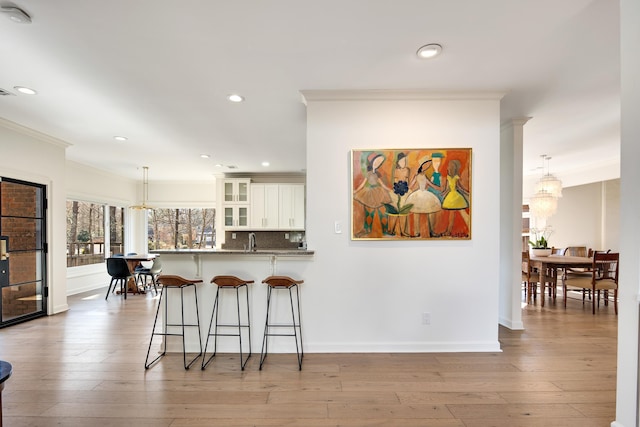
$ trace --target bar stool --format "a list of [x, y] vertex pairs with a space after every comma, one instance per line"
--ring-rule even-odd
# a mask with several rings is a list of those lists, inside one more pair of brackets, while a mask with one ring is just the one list
[[[147, 369], [166, 354], [167, 342], [167, 336], [182, 336], [183, 356], [184, 368], [187, 369], [203, 354], [199, 318], [196, 283], [202, 283], [202, 280], [193, 280], [187, 279], [174, 275], [162, 275], [157, 278], [158, 283], [162, 284], [158, 305], [152, 331], [150, 343], [145, 362], [145, 369]], [[181, 306], [181, 323], [168, 323], [168, 317], [167, 313], [168, 305], [168, 295], [164, 295], [170, 289], [180, 290]], [[185, 332], [185, 327], [196, 327], [198, 331], [198, 343], [200, 347], [200, 353], [187, 364], [186, 355]], [[193, 287], [194, 293], [197, 324], [185, 324], [184, 290], [188, 287]], [[148, 361], [154, 337], [158, 335], [166, 337], [163, 341], [163, 350], [160, 355], [150, 362]], [[161, 332], [156, 332], [156, 325], [159, 315], [161, 305], [164, 297], [163, 328]], [[170, 333], [167, 327], [176, 327], [181, 326], [181, 333]]]
[[[241, 370], [244, 370], [246, 364], [252, 353], [251, 346], [250, 317], [248, 287], [247, 285], [255, 282], [252, 280], [243, 280], [235, 276], [225, 275], [215, 276], [210, 282], [218, 286], [217, 287], [212, 314], [203, 354], [202, 365], [201, 369], [204, 370], [211, 360], [216, 356], [217, 348], [217, 336], [235, 336], [239, 337], [239, 349]], [[219, 324], [220, 302], [220, 289], [230, 289], [236, 291], [237, 320], [237, 324]], [[240, 305], [240, 288], [245, 287], [246, 301], [247, 319], [246, 324], [242, 324], [241, 320]], [[247, 329], [248, 340], [249, 344], [249, 352], [246, 358], [243, 358], [242, 331], [243, 327]], [[206, 352], [208, 347], [209, 337], [214, 336], [214, 345], [213, 352], [209, 359], [206, 359]], [[237, 333], [222, 333], [218, 332], [218, 328], [237, 328]], [[214, 324], [215, 317], [215, 324], [213, 334], [211, 331]]]
[[[261, 370], [268, 353], [268, 337], [273, 336], [292, 336], [295, 340], [299, 371], [302, 367], [303, 352], [300, 313], [300, 299], [298, 285], [305, 282], [302, 280], [295, 280], [287, 276], [269, 276], [261, 282], [268, 285], [267, 292], [267, 301], [266, 318], [259, 369]], [[288, 290], [291, 310], [292, 322], [284, 324], [270, 323], [270, 313], [272, 290]], [[271, 332], [271, 328], [291, 328], [293, 333], [277, 333]], [[292, 288], [296, 290], [297, 316], [294, 304]]]

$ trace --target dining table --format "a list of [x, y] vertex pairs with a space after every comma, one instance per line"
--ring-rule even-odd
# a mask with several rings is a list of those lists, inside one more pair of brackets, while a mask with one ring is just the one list
[[[544, 282], [544, 274], [549, 269], [553, 270], [556, 278], [558, 269], [579, 268], [591, 268], [593, 264], [593, 258], [589, 257], [554, 255], [550, 255], [548, 256], [531, 256], [529, 262], [531, 267], [536, 268], [539, 276], [538, 283], [543, 284]], [[544, 306], [545, 293], [543, 286], [541, 294], [541, 305]]]
[[[126, 261], [129, 267], [130, 272], [133, 274], [135, 273], [135, 269], [144, 261], [152, 261], [160, 255], [154, 254], [131, 254], [129, 255], [124, 255], [123, 257]], [[127, 285], [127, 292], [134, 293], [134, 294], [141, 293], [145, 293], [138, 288], [134, 275], [134, 277], [129, 278]]]

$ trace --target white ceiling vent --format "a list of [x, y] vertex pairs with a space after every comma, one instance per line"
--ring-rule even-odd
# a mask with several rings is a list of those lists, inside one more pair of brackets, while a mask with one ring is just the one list
[[0, 88], [0, 96], [4, 96], [15, 95], [15, 94], [11, 92], [4, 89]]

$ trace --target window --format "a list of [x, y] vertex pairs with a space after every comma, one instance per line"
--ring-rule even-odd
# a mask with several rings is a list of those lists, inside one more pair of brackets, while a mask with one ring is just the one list
[[[67, 224], [67, 267], [72, 267], [103, 263], [105, 258], [105, 253], [109, 256], [123, 252], [124, 230], [124, 208], [92, 202], [73, 200], [67, 200], [66, 210]], [[110, 231], [105, 237], [105, 229]]]
[[215, 229], [215, 209], [190, 208], [186, 209], [168, 208], [164, 209], [152, 209], [148, 211], [148, 250], [167, 249], [202, 249], [215, 247], [216, 238]]

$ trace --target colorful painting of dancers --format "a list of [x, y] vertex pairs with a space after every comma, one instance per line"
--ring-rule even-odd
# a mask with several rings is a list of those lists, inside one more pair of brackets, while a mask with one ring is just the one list
[[352, 239], [399, 239], [403, 240], [418, 239], [453, 239], [466, 240], [471, 239], [471, 186], [472, 150], [468, 148], [440, 149], [386, 149], [352, 150]]

